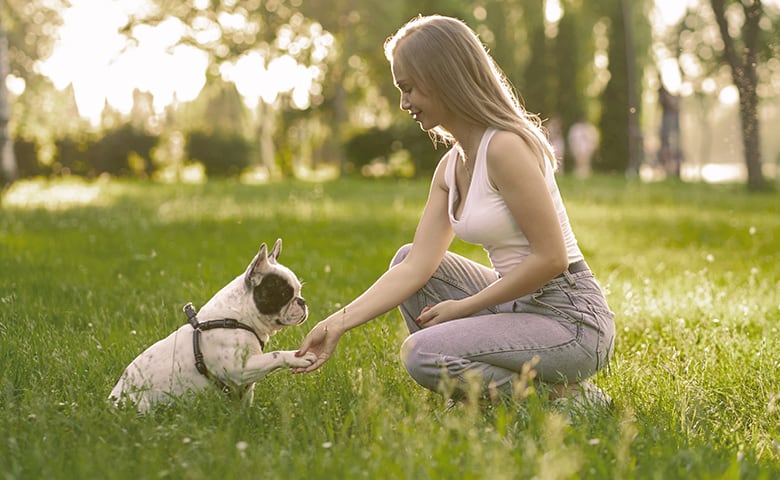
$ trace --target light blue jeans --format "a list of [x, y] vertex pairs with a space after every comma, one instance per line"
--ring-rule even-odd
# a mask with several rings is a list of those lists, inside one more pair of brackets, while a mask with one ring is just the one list
[[[512, 394], [512, 381], [527, 363], [536, 357], [536, 380], [550, 384], [579, 382], [595, 374], [608, 363], [613, 349], [615, 333], [614, 317], [597, 282], [589, 269], [573, 274], [567, 271], [533, 293], [509, 302], [492, 307], [468, 317], [422, 328], [414, 322], [426, 305], [433, 305], [444, 300], [465, 298], [483, 289], [498, 278], [498, 273], [490, 268], [448, 251], [441, 264], [426, 285], [398, 307], [411, 333], [401, 347], [401, 358], [413, 379], [426, 388], [442, 393], [442, 382], [449, 378], [450, 394], [457, 398], [465, 394], [467, 379], [477, 372], [482, 380], [484, 394], [490, 385], [506, 396]], [[391, 267], [401, 262], [409, 252], [410, 245], [404, 245], [391, 261]]]

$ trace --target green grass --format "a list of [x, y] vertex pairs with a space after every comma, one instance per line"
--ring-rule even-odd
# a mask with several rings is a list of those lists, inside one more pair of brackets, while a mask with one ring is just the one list
[[[284, 237], [282, 261], [301, 276], [312, 313], [306, 325], [281, 332], [271, 340], [271, 349], [295, 349], [311, 325], [355, 296], [383, 272], [397, 247], [410, 240], [428, 190], [426, 182], [348, 180], [322, 184], [292, 182], [255, 187], [220, 181], [203, 185], [161, 185], [112, 181], [88, 184], [71, 181], [20, 184], [5, 192], [0, 225], [0, 474], [4, 479], [71, 478], [277, 478], [484, 479], [537, 478], [780, 479], [780, 197], [776, 194], [749, 195], [737, 186], [627, 183], [621, 179], [595, 178], [584, 183], [564, 178], [560, 184], [579, 240], [617, 315], [618, 335], [612, 367], [594, 379], [615, 399], [615, 412], [576, 419], [569, 425], [550, 405], [533, 396], [523, 405], [500, 404], [484, 410], [469, 406], [445, 413], [439, 397], [422, 389], [407, 376], [397, 356], [405, 331], [396, 311], [345, 335], [334, 358], [314, 374], [299, 377], [277, 372], [259, 385], [254, 406], [246, 407], [209, 393], [145, 416], [111, 406], [105, 398], [126, 364], [139, 352], [186, 321], [180, 307], [189, 300], [198, 306], [245, 268], [261, 243]], [[480, 248], [456, 242], [452, 249], [478, 260], [486, 259]]]

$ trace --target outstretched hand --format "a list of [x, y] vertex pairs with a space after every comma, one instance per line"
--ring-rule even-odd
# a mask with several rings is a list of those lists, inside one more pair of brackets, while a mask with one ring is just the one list
[[327, 325], [324, 321], [317, 324], [307, 335], [295, 355], [301, 357], [309, 353], [316, 355], [316, 360], [310, 365], [306, 367], [292, 368], [292, 373], [308, 373], [314, 371], [327, 361], [331, 356], [337, 345], [340, 338], [341, 334], [333, 329], [329, 331]]

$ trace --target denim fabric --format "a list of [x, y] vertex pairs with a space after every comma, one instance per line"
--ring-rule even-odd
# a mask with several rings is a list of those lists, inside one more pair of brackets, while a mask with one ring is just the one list
[[[480, 291], [499, 277], [494, 270], [448, 251], [444, 259], [428, 283], [399, 307], [410, 333], [401, 348], [401, 357], [410, 375], [422, 386], [440, 392], [444, 379], [453, 379], [455, 394], [465, 389], [465, 384], [474, 372], [480, 375], [485, 389], [491, 384], [502, 393], [511, 394], [513, 377], [522, 370], [524, 364], [537, 356], [537, 380], [548, 383], [575, 383], [593, 375], [607, 364], [612, 352], [615, 334], [614, 317], [591, 270], [571, 274], [567, 271], [532, 294], [487, 309], [471, 316], [424, 328], [413, 323], [424, 307], [448, 299], [461, 299]], [[410, 244], [399, 249], [391, 264], [391, 268], [408, 255]]]

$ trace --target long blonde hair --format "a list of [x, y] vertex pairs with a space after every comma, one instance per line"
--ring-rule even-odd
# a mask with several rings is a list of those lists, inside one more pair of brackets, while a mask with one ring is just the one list
[[[459, 19], [437, 15], [415, 17], [402, 26], [384, 45], [385, 56], [391, 64], [397, 63], [423, 91], [441, 101], [454, 113], [474, 124], [509, 131], [518, 134], [540, 158], [545, 158], [555, 166], [555, 156], [548, 140], [542, 129], [539, 117], [526, 111], [519, 101], [512, 86], [472, 29]], [[438, 125], [430, 133], [435, 144], [440, 142], [446, 145], [454, 144], [455, 140], [451, 133]]]

